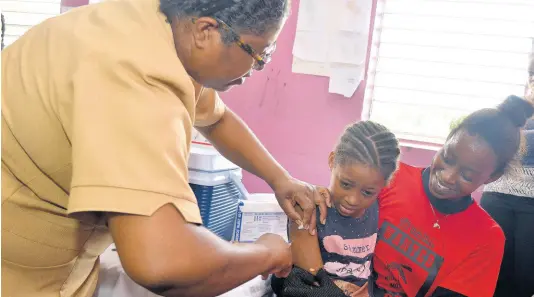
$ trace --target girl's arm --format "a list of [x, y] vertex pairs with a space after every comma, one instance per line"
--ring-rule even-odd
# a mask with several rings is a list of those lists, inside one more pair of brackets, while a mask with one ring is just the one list
[[[291, 242], [291, 247], [294, 265], [295, 265], [315, 275], [317, 271], [323, 267], [323, 263], [320, 251], [317, 234], [315, 231], [312, 236], [307, 230], [299, 229], [299, 226], [294, 222], [290, 220], [289, 227], [289, 238]], [[299, 215], [302, 215], [303, 211], [299, 206], [294, 207]]]

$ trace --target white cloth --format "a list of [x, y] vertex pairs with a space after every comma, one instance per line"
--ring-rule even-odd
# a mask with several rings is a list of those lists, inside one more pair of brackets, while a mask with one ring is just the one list
[[[117, 253], [115, 250], [115, 245], [111, 245], [100, 257], [100, 264], [99, 285], [93, 297], [158, 297], [160, 296], [152, 293], [135, 283], [124, 271]], [[272, 296], [272, 291], [270, 287], [270, 281], [263, 281], [259, 275], [258, 277], [218, 297], [265, 297]]]

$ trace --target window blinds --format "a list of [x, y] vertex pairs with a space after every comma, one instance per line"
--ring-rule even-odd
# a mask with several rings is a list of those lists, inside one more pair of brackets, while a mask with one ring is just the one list
[[495, 106], [510, 94], [522, 96], [527, 78], [528, 56], [533, 48], [534, 26], [534, 0], [378, 0], [367, 85], [362, 118], [377, 121], [394, 131], [404, 145], [419, 147], [428, 144], [433, 148], [443, 143], [450, 129], [451, 123], [477, 109]]
[[25, 33], [29, 28], [51, 17], [58, 15], [60, 12], [60, 0], [0, 0], [0, 8], [5, 19], [5, 31], [4, 42], [5, 46], [8, 46]]

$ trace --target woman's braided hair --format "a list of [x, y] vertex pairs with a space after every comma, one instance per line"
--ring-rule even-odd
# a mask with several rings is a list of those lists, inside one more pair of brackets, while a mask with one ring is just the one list
[[395, 171], [397, 170], [400, 153], [399, 143], [395, 135], [384, 126], [380, 124], [370, 121], [361, 121], [350, 125], [346, 128], [335, 149], [335, 159], [334, 161], [336, 165], [346, 165], [355, 162], [373, 167], [379, 169], [386, 180], [389, 181]]

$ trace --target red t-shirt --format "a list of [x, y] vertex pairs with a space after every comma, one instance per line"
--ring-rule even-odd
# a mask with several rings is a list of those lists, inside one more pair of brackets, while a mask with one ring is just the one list
[[[471, 297], [489, 297], [493, 296], [502, 258], [505, 238], [500, 226], [476, 203], [471, 203], [464, 211], [447, 215], [440, 213], [434, 208], [435, 216], [423, 185], [422, 170], [402, 163], [391, 184], [379, 195], [379, 236], [373, 261], [374, 276], [371, 280], [373, 296], [395, 297], [400, 296], [419, 297], [430, 296], [438, 286]], [[439, 221], [440, 228], [435, 228], [436, 216]]]

